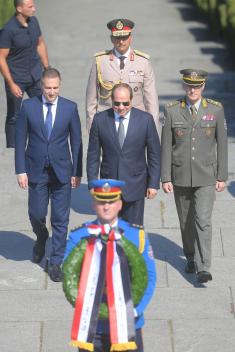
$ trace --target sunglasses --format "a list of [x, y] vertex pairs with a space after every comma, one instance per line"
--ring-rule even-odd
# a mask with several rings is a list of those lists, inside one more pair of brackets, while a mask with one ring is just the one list
[[130, 105], [130, 102], [126, 101], [128, 102], [122, 102], [114, 101], [113, 104], [115, 106], [120, 106], [121, 104], [126, 107]]
[[125, 41], [128, 39], [129, 39], [130, 35], [130, 34], [127, 35], [123, 36], [112, 36], [113, 40], [118, 41], [122, 41], [120, 40]]

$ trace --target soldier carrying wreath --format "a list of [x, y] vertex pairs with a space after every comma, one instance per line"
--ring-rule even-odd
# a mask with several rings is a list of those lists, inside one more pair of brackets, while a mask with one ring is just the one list
[[94, 221], [86, 223], [71, 232], [68, 240], [63, 267], [64, 279], [63, 285], [65, 294], [68, 300], [75, 308], [71, 336], [71, 345], [82, 351], [135, 351], [140, 352], [144, 351], [141, 330], [144, 324], [143, 313], [151, 299], [156, 285], [156, 273], [154, 260], [148, 239], [142, 227], [130, 224], [117, 217], [122, 206], [121, 189], [125, 183], [119, 180], [102, 179], [89, 182], [93, 199], [93, 206], [98, 218]]

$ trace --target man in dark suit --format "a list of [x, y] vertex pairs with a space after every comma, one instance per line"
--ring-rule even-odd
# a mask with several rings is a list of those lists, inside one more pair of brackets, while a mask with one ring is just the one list
[[49, 197], [51, 201], [52, 250], [50, 258], [48, 270], [50, 276], [53, 281], [61, 281], [62, 277], [60, 266], [62, 262], [66, 243], [67, 228], [69, 219], [71, 192], [71, 188], [79, 187], [82, 174], [82, 145], [80, 121], [76, 104], [59, 96], [60, 85], [61, 81], [60, 73], [55, 68], [48, 68], [43, 72], [42, 81], [42, 96], [28, 99], [23, 102], [16, 128], [15, 169], [19, 186], [24, 189], [29, 188], [28, 211], [33, 230], [37, 237], [33, 250], [33, 261], [38, 264], [45, 255], [45, 245], [49, 234], [46, 225], [46, 219]]
[[143, 225], [144, 203], [145, 196], [150, 199], [155, 197], [159, 188], [160, 170], [160, 145], [158, 136], [152, 115], [148, 113], [132, 107], [132, 99], [133, 95], [131, 87], [125, 83], [121, 83], [114, 86], [111, 97], [112, 99], [112, 108], [96, 114], [93, 121], [90, 133], [87, 160], [87, 168], [88, 182], [93, 179], [97, 179], [100, 171], [100, 178], [120, 179], [125, 181], [126, 183], [122, 193], [123, 201], [123, 207], [120, 215], [125, 220], [131, 223]]

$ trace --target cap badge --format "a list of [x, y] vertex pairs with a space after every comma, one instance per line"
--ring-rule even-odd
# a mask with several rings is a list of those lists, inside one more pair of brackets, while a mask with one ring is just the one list
[[190, 77], [192, 80], [196, 80], [198, 75], [195, 71], [193, 72], [191, 72]]
[[110, 187], [109, 183], [106, 182], [103, 186], [102, 188], [103, 192], [107, 193], [110, 192], [111, 188], [111, 185]]
[[121, 30], [122, 30], [124, 26], [122, 22], [122, 21], [119, 20], [116, 25], [116, 29]]

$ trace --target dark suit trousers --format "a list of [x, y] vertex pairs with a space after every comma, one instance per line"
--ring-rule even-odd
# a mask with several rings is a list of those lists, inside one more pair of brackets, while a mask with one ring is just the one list
[[28, 208], [29, 216], [34, 232], [36, 235], [38, 240], [42, 242], [48, 238], [48, 231], [46, 227], [46, 217], [48, 208], [49, 200], [51, 200], [51, 216], [52, 238], [52, 250], [50, 258], [50, 264], [61, 264], [63, 259], [65, 247], [66, 246], [67, 230], [69, 219], [71, 195], [71, 183], [61, 184], [58, 180], [52, 168], [45, 168], [40, 182], [36, 183], [29, 183], [29, 189]]
[[[109, 335], [105, 335], [97, 334], [95, 338], [94, 345], [94, 351], [97, 352], [110, 352], [110, 337]], [[136, 338], [135, 340], [137, 345], [137, 349], [133, 351], [138, 352], [142, 352], [144, 351], [143, 347], [143, 343], [141, 329], [137, 329], [136, 332]], [[83, 349], [78, 349], [78, 351], [83, 352], [87, 351]]]
[[[18, 117], [22, 101], [22, 98], [16, 98], [11, 92], [8, 86], [5, 81], [5, 87], [7, 103], [7, 113], [5, 126], [6, 140], [6, 147], [9, 148], [14, 148], [15, 146], [15, 127], [16, 121]], [[23, 83], [16, 83], [21, 89], [23, 93], [26, 92], [29, 97], [37, 96], [41, 94], [40, 80], [36, 82], [32, 81], [33, 82]]]
[[132, 224], [143, 225], [144, 215], [144, 209], [145, 199], [141, 199], [136, 201], [131, 202], [127, 202], [123, 200], [123, 204], [122, 209], [119, 214], [120, 217], [128, 222]]

